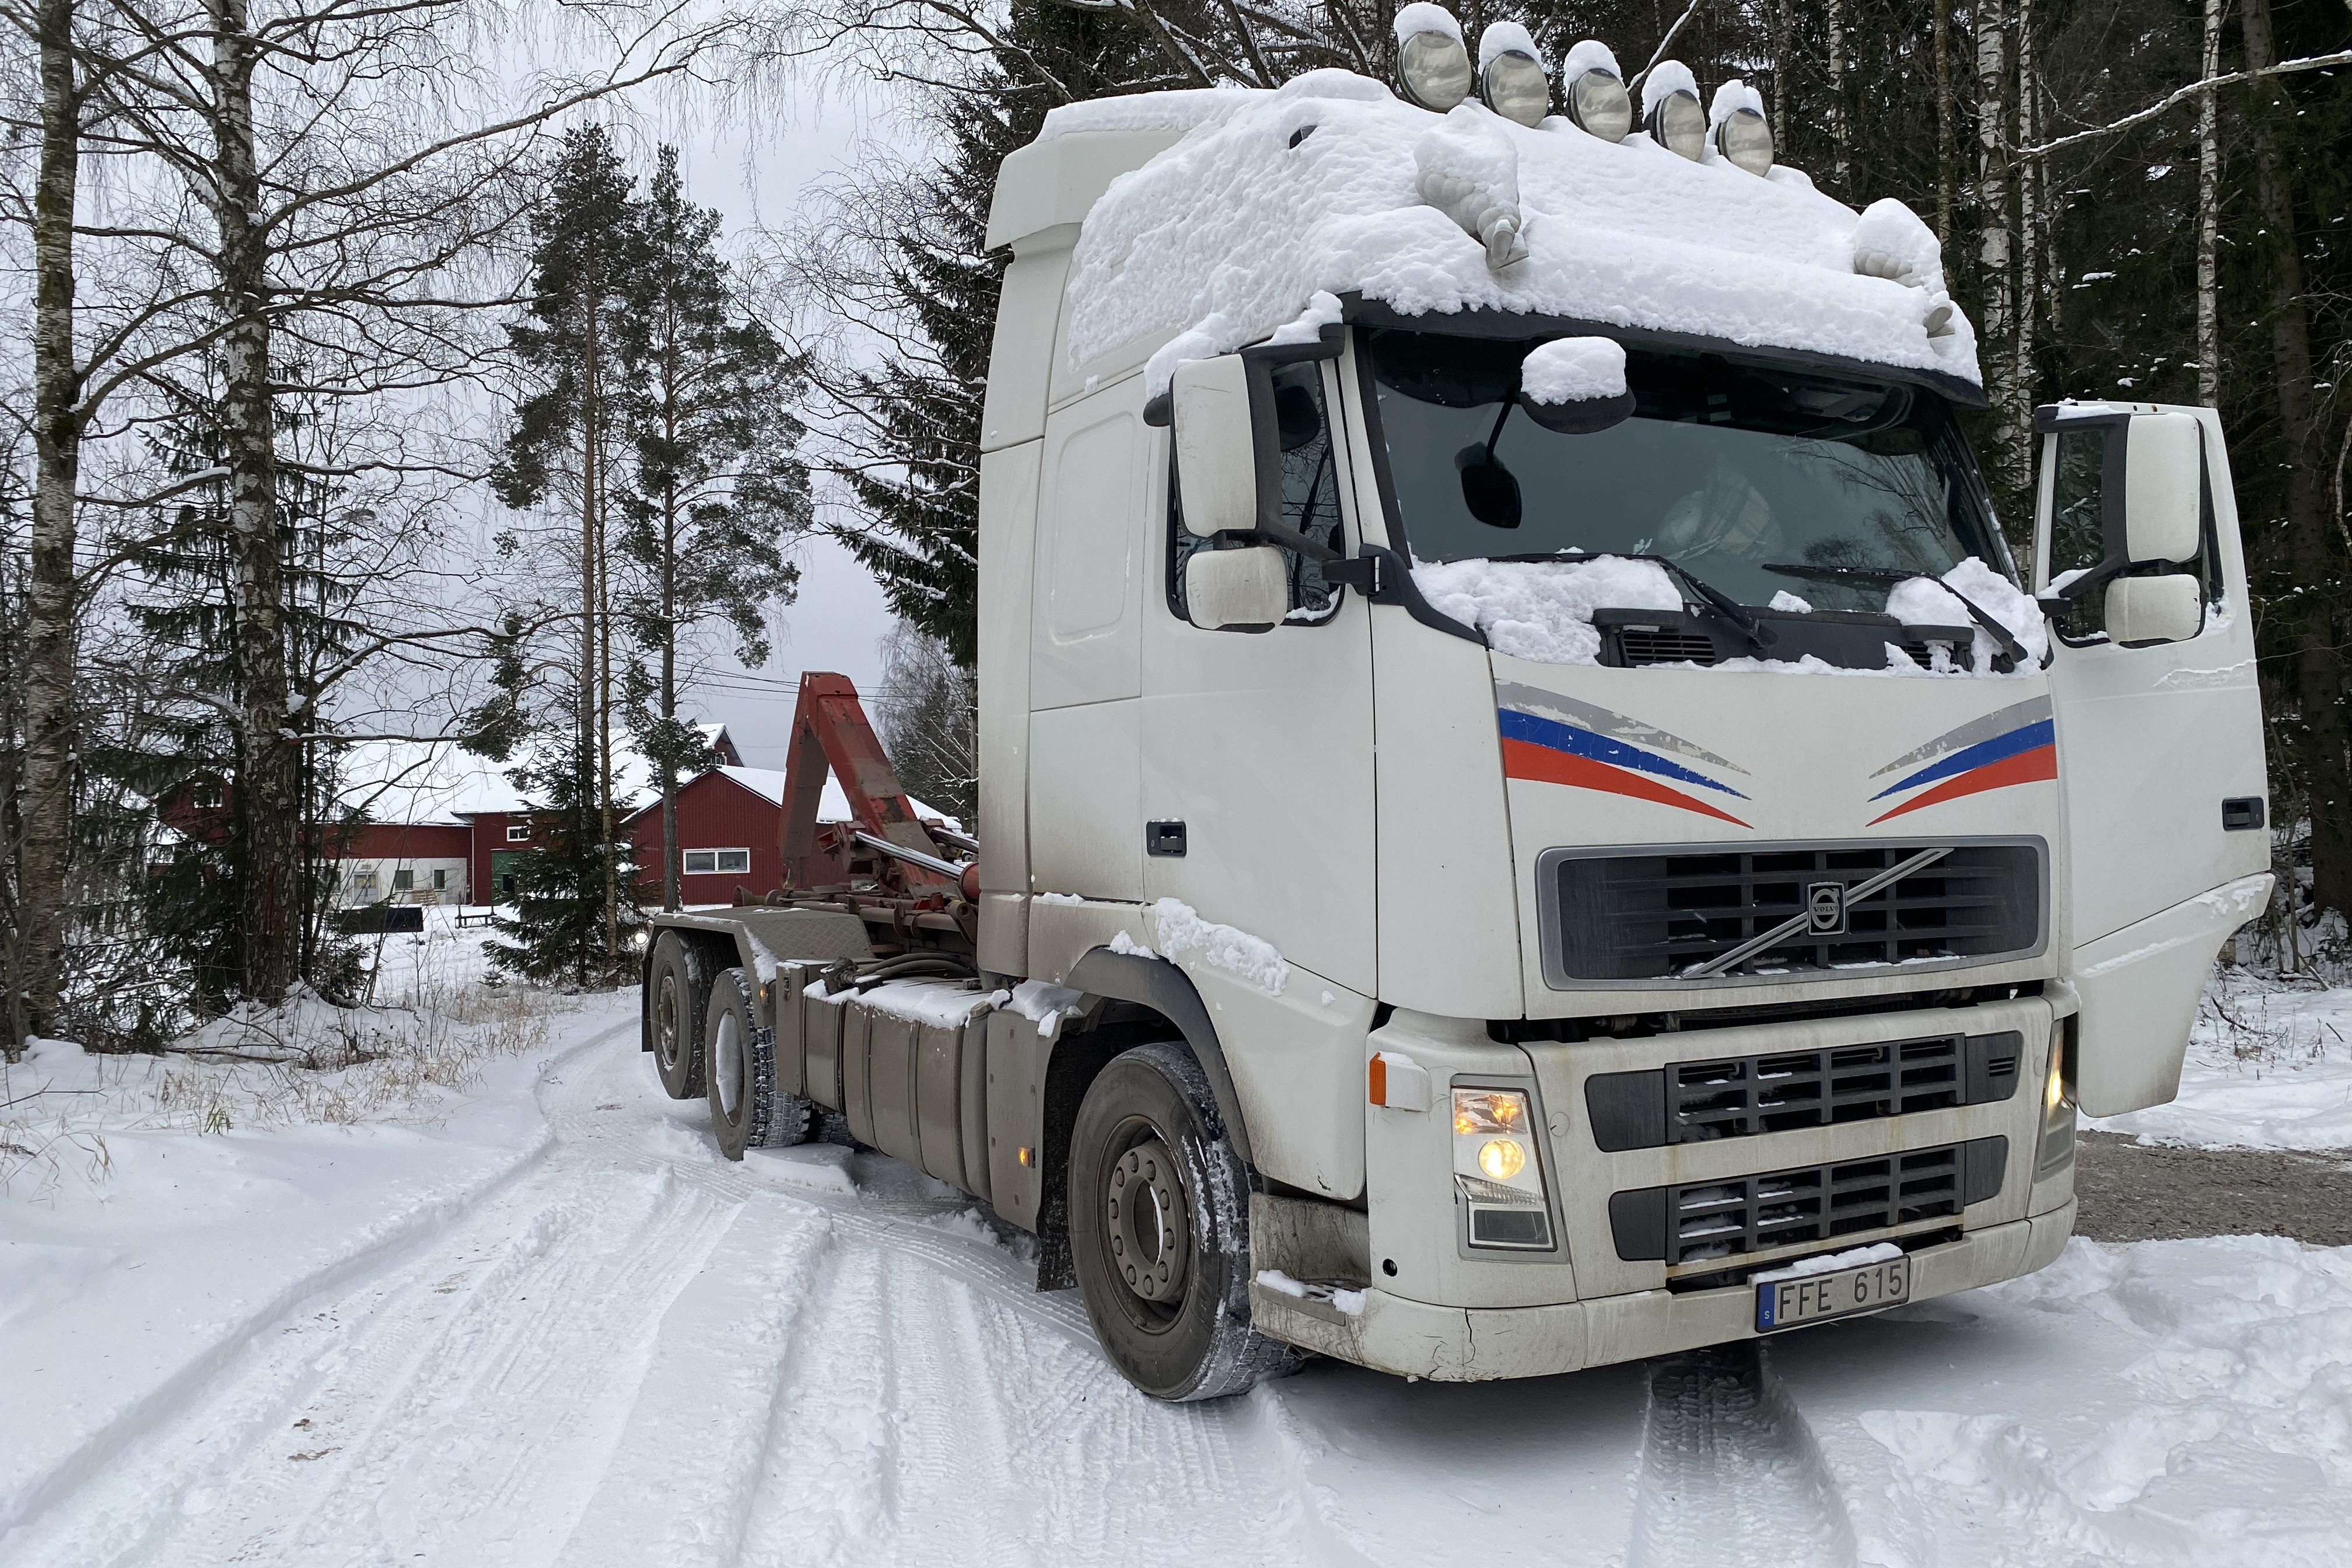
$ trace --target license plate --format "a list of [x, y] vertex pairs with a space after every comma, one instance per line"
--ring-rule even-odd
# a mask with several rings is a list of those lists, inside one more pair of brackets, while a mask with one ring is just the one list
[[1906, 1256], [1841, 1270], [1757, 1282], [1756, 1328], [1760, 1333], [1901, 1304], [1907, 1300], [1911, 1279], [1911, 1260]]

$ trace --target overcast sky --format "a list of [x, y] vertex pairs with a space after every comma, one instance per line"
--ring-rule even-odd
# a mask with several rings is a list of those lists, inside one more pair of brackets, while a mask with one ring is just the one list
[[[798, 602], [782, 612], [772, 657], [765, 668], [751, 671], [725, 659], [690, 695], [707, 719], [727, 723], [748, 765], [782, 768], [799, 674], [804, 670], [838, 670], [866, 691], [879, 677], [877, 644], [891, 622], [874, 578], [836, 543], [817, 541], [801, 547], [802, 585]], [[836, 81], [807, 89], [795, 110], [760, 115], [752, 125], [676, 126], [660, 133], [680, 143], [682, 166], [691, 200], [721, 211], [730, 236], [755, 223], [782, 226], [810, 186], [847, 168], [862, 140], [904, 134], [876, 98]]]

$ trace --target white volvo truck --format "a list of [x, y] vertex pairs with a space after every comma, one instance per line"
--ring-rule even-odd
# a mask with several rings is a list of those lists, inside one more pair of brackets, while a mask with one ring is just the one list
[[[1002, 167], [988, 241], [1011, 247], [987, 393], [981, 476], [978, 843], [914, 821], [842, 682], [803, 689], [785, 831], [786, 885], [728, 912], [664, 917], [647, 963], [646, 1041], [674, 1094], [706, 1092], [727, 1151], [808, 1137], [825, 1113], [1040, 1237], [1040, 1289], [1080, 1289], [1107, 1356], [1144, 1392], [1177, 1400], [1233, 1394], [1310, 1351], [1404, 1375], [1466, 1381], [1549, 1373], [1750, 1337], [2014, 1278], [2050, 1263], [2072, 1230], [2074, 1121], [2167, 1100], [2215, 952], [2269, 898], [2264, 764], [2249, 606], [2226, 447], [2212, 411], [2115, 403], [2042, 410], [2033, 560], [2012, 566], [1954, 414], [1982, 403], [1969, 323], [1948, 302], [1927, 231], [1893, 203], [1858, 216], [1722, 133], [1744, 100], [1720, 93], [1704, 146], [1654, 100], [1628, 135], [1587, 46], [1568, 58], [1570, 115], [1538, 120], [1325, 72], [1274, 92], [1161, 93], [1064, 109]], [[851, 788], [859, 826], [811, 837], [825, 763]]]

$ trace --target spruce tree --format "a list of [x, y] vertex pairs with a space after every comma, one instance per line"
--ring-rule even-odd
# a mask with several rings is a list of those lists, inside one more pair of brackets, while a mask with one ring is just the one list
[[902, 325], [906, 340], [876, 371], [853, 375], [846, 395], [863, 407], [885, 462], [858, 464], [845, 476], [870, 526], [846, 541], [857, 558], [876, 574], [894, 616], [946, 646], [956, 662], [970, 669], [977, 658], [978, 455], [981, 419], [998, 300], [1009, 252], [987, 250], [984, 231], [1003, 157], [1034, 139], [1049, 110], [1064, 99], [1043, 78], [1080, 100], [1165, 82], [1165, 63], [1137, 24], [1118, 14], [1024, 2], [1014, 5], [997, 46], [961, 89], [942, 90], [937, 110], [950, 152], [897, 205], [902, 222], [887, 242], [888, 255], [878, 293]]

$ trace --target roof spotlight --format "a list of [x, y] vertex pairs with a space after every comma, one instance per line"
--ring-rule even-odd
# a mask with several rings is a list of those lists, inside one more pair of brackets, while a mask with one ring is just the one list
[[1633, 121], [1633, 106], [1612, 52], [1597, 41], [1587, 39], [1571, 47], [1563, 62], [1564, 99], [1569, 118], [1577, 127], [1606, 142], [1622, 142], [1631, 132]]
[[1775, 158], [1772, 136], [1759, 93], [1736, 77], [1721, 85], [1716, 92], [1710, 116], [1712, 140], [1718, 154], [1742, 170], [1760, 176], [1769, 173]]
[[1547, 72], [1525, 27], [1517, 22], [1500, 21], [1489, 25], [1482, 35], [1479, 54], [1479, 89], [1482, 100], [1495, 112], [1530, 129], [1538, 124], [1549, 111], [1549, 86]]
[[1653, 68], [1643, 85], [1644, 128], [1654, 139], [1682, 157], [1696, 162], [1702, 158], [1708, 135], [1708, 116], [1698, 97], [1696, 80], [1686, 66], [1670, 59]]
[[1406, 99], [1419, 106], [1444, 114], [1468, 98], [1475, 83], [1458, 21], [1444, 8], [1426, 0], [1418, 0], [1399, 11], [1394, 22], [1400, 83]]
[[1761, 176], [1769, 171], [1774, 162], [1773, 140], [1765, 116], [1752, 110], [1740, 109], [1719, 122], [1716, 129], [1715, 142], [1719, 154], [1746, 172]]

